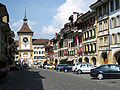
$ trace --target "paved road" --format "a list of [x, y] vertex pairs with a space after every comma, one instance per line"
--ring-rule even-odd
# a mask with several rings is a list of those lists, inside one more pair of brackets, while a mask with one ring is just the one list
[[48, 70], [33, 68], [26, 68], [22, 70], [17, 72], [13, 72], [9, 73], [7, 78], [0, 81], [0, 90], [120, 90], [120, 79], [106, 79], [102, 80], [92, 79], [91, 78], [88, 74], [77, 75], [73, 73], [55, 72], [57, 71], [52, 70]]

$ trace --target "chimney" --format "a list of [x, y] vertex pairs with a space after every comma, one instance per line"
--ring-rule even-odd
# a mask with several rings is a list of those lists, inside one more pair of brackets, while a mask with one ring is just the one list
[[77, 12], [73, 12], [73, 21], [74, 23], [77, 19], [77, 17], [79, 13]]

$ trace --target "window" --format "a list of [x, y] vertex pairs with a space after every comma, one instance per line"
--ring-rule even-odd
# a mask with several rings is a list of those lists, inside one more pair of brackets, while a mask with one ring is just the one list
[[116, 18], [116, 26], [120, 26], [120, 16], [119, 14]]
[[89, 53], [89, 45], [87, 45], [87, 50]]
[[119, 44], [120, 42], [120, 33], [117, 34], [117, 40]]
[[119, 67], [115, 65], [111, 65], [108, 67], [112, 70], [119, 71]]
[[114, 4], [113, 0], [110, 2], [110, 8], [111, 12], [114, 11]]
[[102, 16], [102, 7], [99, 7], [99, 14], [98, 12], [99, 16], [98, 14], [99, 17]]
[[103, 8], [103, 15], [107, 14], [106, 13], [106, 5], [104, 5]]
[[112, 34], [112, 44], [115, 44], [117, 42], [117, 38], [116, 34]]
[[41, 51], [39, 51], [39, 54], [41, 54]]
[[99, 25], [99, 31], [102, 31], [102, 22], [100, 22]]
[[91, 51], [93, 51], [93, 45], [91, 44], [90, 43]]
[[38, 54], [37, 50], [36, 52], [35, 50], [34, 54]]
[[103, 46], [103, 38], [100, 38], [100, 46]]
[[84, 65], [82, 65], [79, 67], [85, 68], [87, 66], [83, 64]]
[[84, 47], [84, 51], [86, 52], [86, 44]]
[[104, 40], [104, 45], [108, 45], [108, 37], [105, 37]]
[[70, 42], [69, 44], [69, 49], [70, 47]]
[[36, 48], [39, 49], [39, 47]]
[[115, 5], [117, 10], [119, 7], [119, 0], [115, 0]]
[[34, 55], [34, 59], [37, 59], [36, 55], [35, 57]]
[[90, 39], [92, 36], [92, 30], [90, 30], [89, 35]]
[[44, 51], [42, 51], [42, 54], [44, 54]]
[[104, 30], [108, 29], [108, 23], [106, 19], [104, 22], [104, 27], [103, 28]]
[[114, 18], [111, 18], [111, 28], [114, 28]]
[[112, 44], [116, 43], [114, 41], [114, 39], [115, 37], [113, 33], [112, 36]]

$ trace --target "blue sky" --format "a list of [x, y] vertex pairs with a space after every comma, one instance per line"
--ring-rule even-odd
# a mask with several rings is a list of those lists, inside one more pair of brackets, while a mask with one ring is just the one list
[[28, 9], [26, 9], [28, 21], [28, 24], [33, 32], [34, 32], [34, 34], [33, 38], [46, 38], [50, 39], [54, 37], [56, 32], [59, 32], [62, 27], [63, 29], [63, 25], [68, 22], [68, 17], [73, 13], [71, 12], [76, 12], [83, 13], [87, 12], [89, 9], [90, 4], [94, 3], [97, 0], [0, 0], [0, 3], [2, 3], [6, 5], [10, 18], [10, 22], [9, 23], [11, 28], [15, 33], [16, 36], [15, 39], [18, 39], [17, 35], [17, 31], [20, 29], [23, 24], [23, 23], [22, 19], [24, 18], [25, 8], [25, 7]]

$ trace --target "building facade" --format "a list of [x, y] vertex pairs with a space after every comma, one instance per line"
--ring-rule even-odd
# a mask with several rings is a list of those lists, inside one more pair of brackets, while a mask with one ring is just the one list
[[82, 43], [82, 47], [83, 51], [82, 56], [82, 61], [85, 62], [90, 63], [94, 65], [98, 64], [96, 63], [97, 61], [97, 40], [96, 36], [97, 38], [96, 31], [97, 31], [96, 27], [97, 29], [96, 24], [96, 16], [94, 12], [88, 11], [88, 12], [84, 14], [79, 18], [82, 22], [81, 21], [82, 26], [81, 24], [82, 28], [81, 26], [82, 30], [82, 38], [83, 36]]
[[110, 38], [110, 51], [111, 49], [110, 54], [110, 58], [109, 56], [110, 60], [109, 63], [115, 63], [120, 65], [120, 0], [112, 0], [108, 2], [109, 6], [109, 24]]
[[90, 7], [95, 13], [96, 11], [97, 20], [98, 34], [97, 38], [98, 36], [97, 42], [98, 40], [98, 56], [99, 64], [110, 63], [119, 63], [119, 53], [118, 55], [119, 51], [119, 22], [120, 6], [120, 0], [98, 0], [98, 1], [91, 5]]
[[45, 55], [45, 47], [44, 46], [47, 41], [48, 43], [48, 39], [34, 39], [32, 40], [33, 50], [33, 54], [34, 58], [33, 63], [35, 64], [39, 63], [43, 63], [46, 58]]
[[120, 52], [119, 47], [120, 49], [120, 42], [119, 44], [120, 38], [120, 0], [97, 0], [96, 2], [90, 5], [90, 8], [91, 10], [83, 14], [79, 14], [75, 12], [69, 18], [70, 22], [65, 24], [63, 28], [60, 31], [55, 37], [53, 40], [53, 46], [56, 48], [53, 48], [54, 53], [53, 54], [54, 57], [56, 61], [57, 62], [61, 63], [61, 59], [65, 61], [74, 63], [79, 61], [82, 62], [87, 62], [97, 66], [102, 65], [100, 64], [113, 63], [120, 64]]
[[15, 36], [13, 31], [10, 29], [9, 24], [9, 15], [7, 11], [6, 6], [0, 3], [0, 71], [3, 67], [3, 71], [6, 70], [6, 69], [10, 64], [11, 66], [14, 60], [14, 46], [13, 42], [14, 40], [14, 36]]

